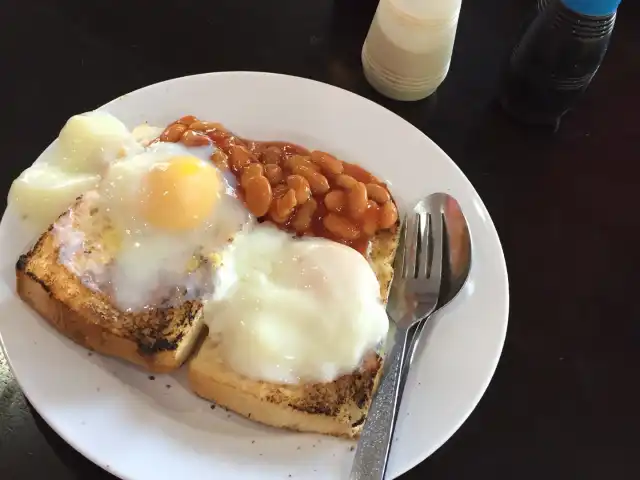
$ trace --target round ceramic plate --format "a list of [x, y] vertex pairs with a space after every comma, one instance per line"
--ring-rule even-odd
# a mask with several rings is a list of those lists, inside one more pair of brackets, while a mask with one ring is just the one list
[[[504, 258], [495, 228], [484, 206], [471, 184], [445, 153], [416, 128], [384, 108], [344, 90], [305, 79], [264, 73], [233, 72], [208, 74], [179, 78], [150, 86], [121, 97], [102, 107], [132, 127], [143, 122], [162, 126], [187, 113], [221, 123], [237, 133], [253, 139], [280, 139], [331, 152], [345, 160], [358, 163], [390, 183], [394, 195], [405, 205], [433, 191], [446, 191], [457, 198], [468, 220], [473, 243], [473, 264], [469, 279], [460, 295], [439, 315], [429, 337], [414, 363], [406, 388], [389, 466], [389, 479], [398, 476], [428, 457], [458, 429], [479, 401], [494, 372], [504, 342], [508, 313], [508, 284]], [[108, 471], [126, 480], [173, 480], [177, 478], [270, 479], [303, 478], [307, 480], [348, 478], [355, 442], [323, 436], [267, 428], [210, 405], [189, 392], [183, 369], [176, 374], [153, 376], [121, 361], [92, 354], [63, 337], [20, 301], [15, 293], [15, 260], [33, 238], [8, 209], [0, 227], [1, 274], [0, 291], [0, 332], [8, 360], [26, 396], [50, 426], [74, 448]]]

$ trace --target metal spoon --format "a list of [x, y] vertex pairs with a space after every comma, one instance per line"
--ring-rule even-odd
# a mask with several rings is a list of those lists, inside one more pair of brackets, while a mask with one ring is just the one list
[[[445, 193], [439, 193], [443, 205], [445, 234], [441, 290], [438, 302], [437, 310], [444, 308], [456, 297], [466, 282], [471, 268], [472, 258], [472, 252], [471, 239], [467, 222], [459, 204], [456, 199]], [[401, 382], [401, 393], [404, 389], [409, 370], [420, 342], [421, 335], [431, 315], [412, 327], [410, 334], [412, 334], [405, 359]]]
[[[429, 317], [412, 325], [400, 343], [404, 345], [405, 354], [403, 359], [397, 359], [392, 355], [386, 361], [399, 360], [390, 363], [401, 366], [399, 385], [394, 395], [389, 395], [382, 385], [378, 392], [383, 394], [380, 399], [377, 394], [369, 413], [369, 421], [374, 423], [367, 428], [367, 423], [359, 444], [350, 478], [354, 480], [381, 479], [385, 473], [391, 439], [388, 435], [381, 435], [378, 426], [387, 415], [381, 413], [378, 403], [383, 403], [393, 407], [391, 433], [395, 424], [408, 372], [422, 333]], [[440, 289], [436, 309], [443, 308], [458, 294], [467, 280], [471, 265], [471, 240], [466, 220], [457, 201], [449, 195], [440, 193], [429, 196], [429, 203], [442, 205], [443, 235], [442, 269]], [[388, 401], [390, 397], [395, 397], [394, 402]], [[391, 353], [398, 349], [396, 344]], [[385, 372], [386, 377], [391, 372]]]
[[408, 353], [410, 329], [434, 312], [437, 306], [440, 293], [444, 247], [444, 225], [442, 196], [432, 195], [418, 202], [411, 212], [407, 213], [403, 222], [400, 241], [394, 264], [394, 275], [386, 312], [395, 325], [394, 343], [384, 362], [384, 370], [380, 385], [371, 405], [356, 452], [350, 476], [350, 480], [382, 480], [385, 474], [397, 418], [397, 407], [401, 397], [403, 365]]

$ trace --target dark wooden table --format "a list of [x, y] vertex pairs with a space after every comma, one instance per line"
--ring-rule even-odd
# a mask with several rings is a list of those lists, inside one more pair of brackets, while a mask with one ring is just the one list
[[[12, 179], [39, 155], [70, 115], [94, 108], [119, 95], [148, 84], [178, 76], [215, 70], [264, 70], [308, 77], [343, 87], [380, 103], [417, 125], [449, 154], [474, 184], [491, 213], [503, 243], [511, 283], [511, 314], [506, 346], [495, 377], [477, 409], [448, 443], [403, 479], [516, 479], [619, 480], [640, 478], [640, 408], [638, 384], [640, 361], [639, 256], [640, 218], [638, 214], [640, 137], [640, 4], [635, 0], [624, 0], [608, 56], [583, 101], [565, 118], [558, 134], [523, 128], [510, 122], [495, 105], [501, 66], [535, 0], [464, 0], [451, 72], [442, 87], [430, 101], [406, 104], [388, 101], [373, 92], [361, 75], [359, 52], [376, 4], [373, 0], [227, 0], [164, 2], [138, 0], [82, 3], [70, 0], [4, 0], [0, 17], [0, 99], [4, 117], [0, 130], [2, 192], [7, 192]], [[112, 479], [61, 440], [29, 406], [0, 353], [0, 479]]]

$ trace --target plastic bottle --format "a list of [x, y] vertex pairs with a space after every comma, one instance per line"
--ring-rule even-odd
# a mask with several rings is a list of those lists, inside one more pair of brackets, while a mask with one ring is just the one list
[[461, 0], [380, 0], [378, 7], [362, 49], [362, 59], [364, 74], [371, 85], [382, 94], [393, 99], [408, 101], [422, 99], [432, 94], [446, 77], [449, 68], [461, 4]]
[[502, 106], [513, 117], [526, 123], [551, 125], [557, 129], [561, 118], [587, 88], [598, 69], [606, 53], [615, 21], [617, 8], [621, 0], [557, 0], [547, 4], [533, 21], [514, 50], [510, 59], [505, 85], [501, 99]]

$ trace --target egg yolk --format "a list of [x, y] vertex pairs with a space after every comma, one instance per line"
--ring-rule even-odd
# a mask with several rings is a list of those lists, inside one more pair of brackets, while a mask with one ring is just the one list
[[181, 231], [193, 229], [202, 223], [205, 218], [210, 215], [220, 195], [221, 182], [217, 170], [213, 166], [194, 157], [184, 156], [180, 156], [171, 158], [168, 162], [155, 166], [145, 177], [145, 194], [142, 201], [144, 217], [152, 226], [169, 231]]

